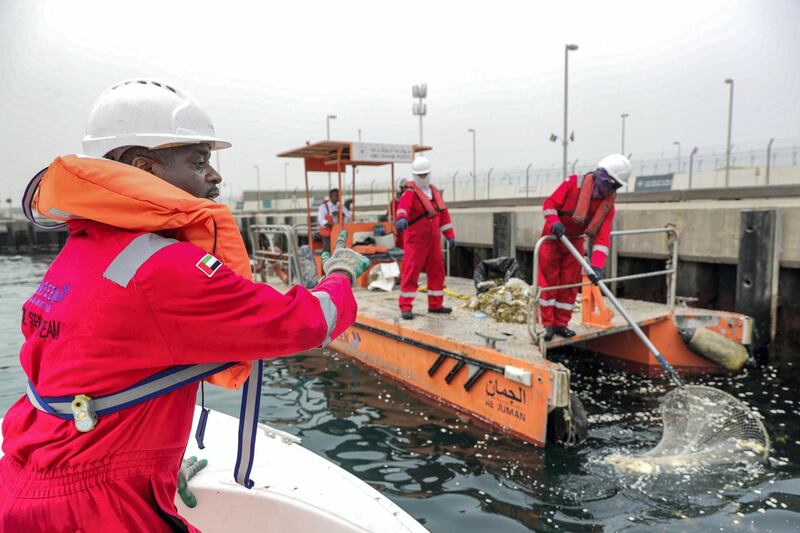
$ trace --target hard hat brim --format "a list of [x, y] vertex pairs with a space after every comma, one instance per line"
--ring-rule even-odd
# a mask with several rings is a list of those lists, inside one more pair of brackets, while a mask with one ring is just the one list
[[86, 135], [83, 139], [84, 153], [101, 158], [114, 149], [124, 146], [141, 146], [152, 149], [175, 147], [184, 145], [205, 143], [209, 144], [212, 150], [230, 148], [233, 144], [220, 138], [204, 135], [145, 134], [130, 134], [122, 136], [94, 137]]

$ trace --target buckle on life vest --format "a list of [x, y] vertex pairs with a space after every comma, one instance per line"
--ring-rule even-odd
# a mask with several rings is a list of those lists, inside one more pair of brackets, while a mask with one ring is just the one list
[[76, 396], [71, 403], [71, 407], [74, 423], [77, 430], [81, 432], [87, 432], [92, 430], [96, 425], [98, 420], [93, 401], [89, 396], [81, 394]]

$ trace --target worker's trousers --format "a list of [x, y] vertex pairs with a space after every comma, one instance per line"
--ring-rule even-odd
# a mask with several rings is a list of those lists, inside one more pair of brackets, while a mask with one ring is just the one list
[[405, 237], [399, 305], [401, 311], [410, 311], [417, 291], [419, 274], [425, 269], [427, 275], [428, 310], [441, 308], [443, 303], [445, 271], [439, 236], [435, 238], [425, 235], [407, 235]]
[[[577, 283], [581, 278], [581, 265], [559, 241], [547, 240], [542, 245], [540, 250], [538, 282], [540, 288]], [[572, 288], [541, 292], [539, 303], [543, 326], [567, 326], [572, 316], [578, 289]], [[570, 239], [579, 253], [584, 254], [584, 239]]]

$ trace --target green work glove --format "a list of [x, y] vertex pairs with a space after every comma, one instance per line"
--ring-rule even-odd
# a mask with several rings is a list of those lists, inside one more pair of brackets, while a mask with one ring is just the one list
[[197, 504], [197, 500], [188, 488], [188, 481], [207, 465], [207, 460], [203, 459], [199, 460], [194, 456], [192, 456], [183, 460], [178, 475], [178, 492], [185, 505], [190, 508], [194, 508]]
[[346, 247], [347, 231], [342, 231], [339, 235], [332, 255], [326, 252], [322, 253], [323, 270], [326, 275], [336, 272], [346, 273], [350, 279], [352, 285], [359, 276], [371, 266], [371, 261], [364, 256]]

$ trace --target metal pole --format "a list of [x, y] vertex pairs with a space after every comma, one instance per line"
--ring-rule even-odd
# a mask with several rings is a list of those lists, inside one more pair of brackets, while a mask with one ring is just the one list
[[469, 129], [468, 131], [472, 133], [473, 139], [473, 169], [472, 173], [473, 177], [473, 200], [477, 200], [477, 185], [476, 162], [476, 129]]
[[681, 157], [681, 143], [678, 141], [674, 141], [673, 144], [677, 146], [677, 162], [676, 173], [680, 173]]
[[731, 146], [732, 122], [733, 91], [734, 89], [734, 80], [729, 78], [725, 80], [725, 83], [730, 85], [729, 102], [728, 125], [727, 135], [726, 154], [725, 188], [729, 187], [729, 174], [730, 168]]
[[491, 174], [493, 170], [493, 167], [491, 167], [487, 175], [487, 199], [490, 199], [490, 196]]
[[695, 147], [692, 151], [690, 157], [689, 175], [688, 182], [688, 189], [691, 189], [692, 187], [693, 165], [693, 161], [695, 156], [697, 152], [697, 147]]
[[458, 175], [458, 171], [457, 171], [453, 174], [452, 178], [453, 194], [453, 200], [455, 203], [456, 199], [456, 176]]
[[288, 177], [287, 170], [290, 163], [286, 162], [285, 164], [284, 162], [284, 188], [288, 193]]
[[263, 203], [261, 195], [260, 178], [260, 169], [258, 165], [253, 165], [256, 170], [257, 184], [257, 197], [258, 203], [257, 212], [261, 212]]
[[[664, 358], [659, 351], [641, 329], [638, 324], [634, 321], [602, 280], [598, 280], [597, 285], [608, 300], [610, 301], [631, 327], [634, 332], [663, 367], [678, 386], [683, 386], [684, 383], [671, 366]], [[563, 244], [580, 264], [587, 274], [593, 274], [593, 270], [583, 257], [572, 244], [566, 236], [562, 236], [560, 240]]]
[[359, 127], [358, 132], [358, 140], [360, 143], [362, 139], [361, 138], [361, 130]]
[[[423, 116], [421, 113], [419, 116], [419, 143], [422, 147], [423, 143]], [[421, 97], [419, 100], [420, 104], [420, 108], [423, 104], [423, 101]]]
[[565, 59], [564, 82], [564, 127], [562, 140], [563, 146], [562, 177], [562, 179], [566, 179], [567, 175], [567, 157], [568, 135], [568, 55], [569, 51], [578, 49], [578, 46], [573, 44], [567, 44], [565, 47]]
[[572, 166], [572, 174], [575, 174], [576, 166], [579, 159], [576, 158], [575, 162], [574, 160], [573, 162], [571, 166]]
[[526, 197], [529, 197], [529, 172], [532, 165], [533, 164], [529, 164], [526, 168], [526, 181], [525, 183]]
[[370, 184], [370, 206], [373, 206], [374, 204], [374, 197], [373, 188], [375, 181], [374, 179]]
[[626, 119], [629, 115], [628, 113], [625, 113], [621, 114], [622, 123], [621, 138], [621, 149], [620, 153], [624, 155], [625, 153], [625, 125]]
[[775, 138], [771, 138], [768, 144], [767, 151], [766, 174], [766, 185], [769, 185], [770, 177], [771, 150], [772, 145]]
[[[330, 119], [337, 119], [336, 115], [326, 115], [326, 140], [330, 140]], [[328, 172], [328, 191], [332, 188], [331, 178], [331, 174], [332, 173]], [[341, 196], [341, 190], [340, 193]]]

